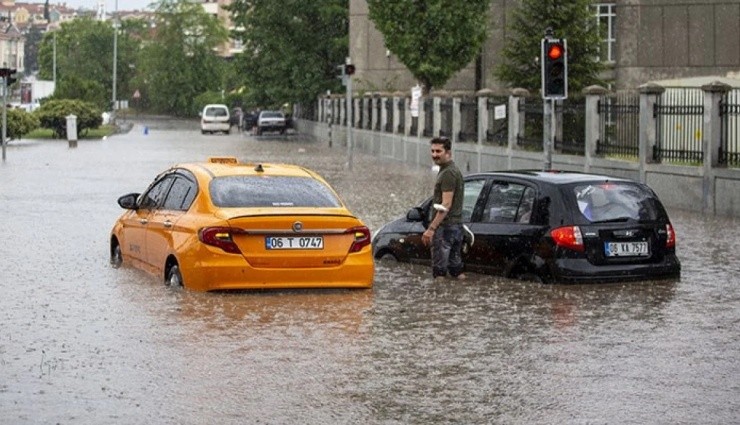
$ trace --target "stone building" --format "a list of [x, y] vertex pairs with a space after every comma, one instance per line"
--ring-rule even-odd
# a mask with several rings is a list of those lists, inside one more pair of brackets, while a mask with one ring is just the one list
[[[601, 47], [601, 60], [608, 64], [606, 79], [613, 81], [612, 89], [630, 89], [650, 81], [703, 76], [711, 76], [740, 78], [740, 0], [616, 0], [593, 2], [594, 19], [607, 28]], [[350, 0], [350, 34], [349, 53], [356, 68], [355, 81], [359, 90], [380, 91], [407, 90], [417, 82], [401, 63], [385, 48], [383, 38], [369, 19], [366, 0]], [[488, 87], [498, 92], [507, 88], [493, 77], [492, 71], [498, 60], [506, 37], [512, 35], [507, 26], [507, 17], [520, 2], [513, 0], [492, 0], [489, 36], [484, 46], [481, 57], [454, 75], [443, 89], [472, 91]]]

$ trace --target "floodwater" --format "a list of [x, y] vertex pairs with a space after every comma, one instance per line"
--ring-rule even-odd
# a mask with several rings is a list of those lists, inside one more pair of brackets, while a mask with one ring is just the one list
[[199, 160], [214, 155], [233, 155], [242, 159], [301, 163], [320, 172], [338, 190], [353, 211], [373, 229], [402, 214], [431, 191], [432, 171], [354, 153], [353, 173], [345, 169], [346, 151], [295, 136], [201, 135], [191, 123], [140, 120], [129, 133], [95, 141], [14, 141], [9, 147], [0, 170], [0, 424], [554, 424], [727, 424], [740, 422], [740, 232], [737, 220], [671, 210], [684, 272], [678, 281], [599, 285], [549, 286], [477, 275], [464, 282], [433, 282], [428, 267], [378, 262], [373, 290], [248, 292], [211, 294], [168, 290], [158, 278], [128, 267], [113, 270], [108, 263], [108, 236], [120, 209], [115, 202], [119, 195], [144, 189], [158, 172], [177, 162]]

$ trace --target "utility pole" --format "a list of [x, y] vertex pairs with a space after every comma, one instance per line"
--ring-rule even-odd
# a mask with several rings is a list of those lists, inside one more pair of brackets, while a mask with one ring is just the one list
[[353, 133], [352, 129], [353, 119], [353, 108], [352, 101], [353, 97], [352, 88], [352, 76], [355, 71], [355, 66], [351, 63], [351, 59], [347, 56], [345, 68], [345, 73], [347, 77], [346, 104], [346, 120], [347, 134], [348, 158], [348, 168], [351, 172], [353, 169]]
[[116, 120], [117, 87], [117, 36], [119, 23], [118, 18], [118, 0], [115, 0], [115, 6], [113, 28], [113, 56], [112, 89], [112, 105], [111, 120], [112, 124], [115, 124]]

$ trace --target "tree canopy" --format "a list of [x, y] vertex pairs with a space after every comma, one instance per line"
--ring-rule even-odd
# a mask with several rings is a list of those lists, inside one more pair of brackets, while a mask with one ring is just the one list
[[[112, 98], [113, 60], [113, 27], [110, 22], [103, 22], [87, 18], [81, 18], [62, 23], [59, 30], [45, 34], [39, 48], [39, 79], [53, 80], [54, 70], [54, 46], [56, 42], [56, 71], [57, 81], [60, 85], [67, 79], [73, 79], [78, 82], [83, 81], [92, 83], [103, 89], [105, 93], [98, 93], [92, 98], [81, 99], [93, 102], [100, 108], [107, 109]], [[139, 48], [139, 41], [124, 32], [117, 38], [117, 90], [127, 90], [128, 83], [133, 76], [134, 69], [127, 65], [135, 63]]]
[[567, 39], [568, 82], [569, 92], [573, 93], [593, 84], [603, 84], [599, 77], [600, 72], [604, 69], [603, 63], [599, 62], [599, 48], [600, 38], [596, 21], [591, 6], [591, 0], [522, 0], [520, 6], [512, 13], [512, 22], [508, 26], [513, 34], [507, 38], [502, 54], [502, 62], [494, 69], [494, 76], [513, 87], [520, 87], [539, 92], [541, 84], [540, 52], [541, 48], [540, 44], [547, 27], [552, 28], [555, 38]]
[[369, 16], [384, 37], [386, 46], [409, 70], [422, 85], [425, 92], [444, 85], [454, 74], [465, 67], [479, 55], [487, 34], [490, 0], [449, 1], [445, 0], [368, 0]]
[[234, 0], [227, 8], [231, 13], [231, 18], [237, 30], [232, 33], [232, 37], [242, 41], [244, 53], [237, 55], [235, 65], [239, 72], [250, 103], [262, 107], [276, 107], [286, 103], [313, 101], [317, 95], [327, 90], [338, 90], [337, 65], [344, 63], [348, 48], [348, 2], [344, 0], [285, 0], [281, 1], [267, 0]]
[[187, 0], [161, 0], [155, 4], [156, 31], [153, 39], [146, 40], [139, 59], [137, 77], [134, 83], [147, 100], [147, 105], [151, 110], [181, 116], [194, 115], [204, 105], [196, 105], [194, 99], [203, 92], [223, 90], [223, 76], [224, 60], [217, 55], [216, 50], [220, 45], [228, 40], [228, 31], [217, 18], [206, 13], [201, 5]]

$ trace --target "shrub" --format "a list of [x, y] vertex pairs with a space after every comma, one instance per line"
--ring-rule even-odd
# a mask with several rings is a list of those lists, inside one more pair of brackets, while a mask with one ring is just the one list
[[67, 138], [67, 116], [74, 115], [77, 117], [77, 131], [79, 136], [83, 137], [87, 134], [87, 130], [93, 128], [98, 128], [102, 123], [102, 118], [101, 111], [91, 103], [78, 100], [65, 99], [63, 100], [50, 100], [42, 104], [41, 107], [34, 112], [39, 119], [41, 127], [50, 129], [53, 131], [56, 138]]
[[10, 139], [19, 139], [23, 136], [38, 128], [40, 125], [39, 119], [32, 113], [30, 113], [22, 109], [7, 109], [7, 137]]

